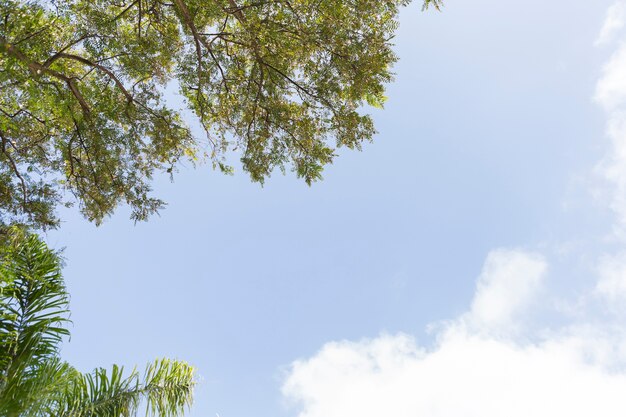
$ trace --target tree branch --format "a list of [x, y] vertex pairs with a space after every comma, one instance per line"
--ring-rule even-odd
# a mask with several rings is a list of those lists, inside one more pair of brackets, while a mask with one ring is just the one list
[[10, 152], [6, 148], [7, 143], [11, 145], [15, 149], [16, 149], [10, 140], [6, 138], [4, 134], [0, 131], [1, 148], [2, 152], [7, 158], [15, 174], [20, 181], [22, 190], [22, 202], [24, 210], [26, 210], [27, 202], [27, 189], [26, 182], [19, 170], [15, 161], [12, 157]]
[[0, 50], [3, 49], [7, 51], [9, 55], [10, 55], [27, 65], [30, 71], [37, 77], [42, 73], [44, 73], [61, 80], [65, 82], [70, 90], [77, 100], [85, 114], [90, 114], [90, 106], [80, 92], [74, 78], [70, 77], [51, 69], [29, 58], [17, 48], [10, 44], [4, 41], [0, 41]]
[[64, 58], [74, 60], [97, 69], [105, 73], [111, 78], [127, 99], [130, 103], [134, 101], [134, 97], [130, 94], [121, 81], [113, 72], [104, 66], [96, 62], [91, 61], [88, 59], [77, 55], [65, 53], [59, 53], [58, 56], [60, 58]]

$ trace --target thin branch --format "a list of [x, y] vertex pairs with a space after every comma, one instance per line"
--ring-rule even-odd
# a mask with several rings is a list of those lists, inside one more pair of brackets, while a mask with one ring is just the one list
[[110, 70], [104, 66], [96, 62], [91, 61], [88, 59], [77, 55], [64, 53], [60, 53], [58, 58], [64, 58], [74, 60], [97, 69], [105, 73], [114, 81], [116, 85], [122, 92], [129, 102], [133, 102], [134, 101], [133, 97], [127, 90], [124, 85], [114, 73]]
[[23, 207], [26, 211], [27, 201], [27, 191], [26, 182], [19, 170], [15, 161], [12, 157], [10, 152], [6, 149], [7, 143], [11, 145], [14, 149], [16, 149], [12, 142], [8, 139], [5, 136], [1, 131], [0, 133], [0, 137], [2, 145], [2, 152], [7, 158], [15, 174], [20, 181], [22, 190], [23, 198]]
[[23, 53], [12, 45], [4, 41], [0, 41], [0, 48], [4, 49], [12, 56], [22, 62], [25, 63], [33, 74], [38, 77], [42, 73], [50, 75], [65, 82], [72, 93], [78, 101], [83, 111], [87, 116], [90, 112], [90, 106], [80, 92], [76, 83], [75, 78], [67, 76], [30, 59]]

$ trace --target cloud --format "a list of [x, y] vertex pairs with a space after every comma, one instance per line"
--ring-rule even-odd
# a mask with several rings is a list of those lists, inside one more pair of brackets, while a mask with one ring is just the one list
[[613, 111], [624, 105], [626, 101], [626, 74], [624, 71], [626, 68], [626, 45], [622, 45], [614, 54], [609, 61], [604, 67], [603, 74], [596, 87], [595, 100], [603, 106], [608, 111]]
[[285, 394], [303, 405], [300, 417], [343, 417], [348, 416], [371, 417], [389, 416], [400, 417], [518, 417], [551, 417], [558, 416], [579, 417], [595, 415], [606, 417], [622, 416], [626, 410], [626, 375], [609, 372], [586, 362], [574, 343], [556, 342], [522, 347], [516, 344], [455, 333], [448, 336], [434, 351], [425, 353], [407, 336], [384, 336], [374, 340], [355, 343], [346, 342], [329, 344], [310, 360], [297, 363], [284, 389]]
[[518, 251], [497, 250], [489, 254], [479, 279], [475, 297], [470, 312], [440, 328], [435, 346], [429, 350], [416, 344], [413, 338], [406, 335], [385, 336], [358, 342], [333, 342], [326, 345], [312, 358], [293, 363], [283, 388], [283, 395], [301, 407], [299, 417], [343, 417], [348, 416], [371, 417], [389, 416], [400, 417], [503, 417], [550, 417], [564, 415], [571, 417], [598, 415], [605, 417], [622, 416], [626, 410], [626, 373], [615, 372], [615, 363], [599, 353], [614, 350], [621, 340], [593, 330], [560, 331], [535, 342], [521, 342], [487, 333], [474, 326], [477, 322], [490, 328], [503, 325], [502, 317], [509, 320], [527, 304], [546, 271], [545, 261], [539, 256]]
[[541, 255], [512, 250], [495, 250], [488, 255], [482, 272], [478, 280], [475, 296], [470, 310], [464, 318], [468, 323], [483, 329], [501, 329], [506, 326], [510, 327], [516, 314], [531, 302], [533, 296], [538, 289], [545, 274], [547, 266]]
[[[298, 417], [486, 417], [623, 416], [626, 411], [626, 251], [623, 247], [615, 254], [605, 248], [595, 264], [595, 274], [573, 302], [558, 300], [568, 308], [555, 309], [551, 314], [560, 316], [556, 327], [533, 322], [532, 316], [541, 300], [545, 281], [550, 278], [547, 256], [521, 250], [499, 249], [489, 253], [477, 281], [476, 290], [467, 312], [435, 326], [435, 343], [421, 346], [410, 334], [385, 335], [372, 339], [326, 343], [313, 357], [293, 362], [285, 376], [282, 393], [298, 410]], [[604, 66], [593, 99], [607, 111], [607, 135], [611, 142], [610, 151], [596, 169], [611, 187], [611, 199], [607, 204], [616, 214], [615, 225], [618, 246], [623, 246], [626, 235], [626, 38]], [[618, 1], [608, 10], [606, 21], [595, 43], [606, 44], [614, 40], [626, 22], [626, 1]]]
[[595, 43], [598, 46], [610, 43], [624, 26], [626, 18], [626, 6], [623, 1], [618, 1], [608, 9], [605, 22]]
[[413, 338], [403, 334], [355, 342], [344, 341], [328, 343], [312, 358], [293, 363], [283, 386], [283, 395], [300, 407], [299, 417], [343, 417], [348, 416], [371, 417], [389, 416], [400, 417], [529, 417], [579, 416], [600, 415], [604, 417], [621, 416], [626, 412], [626, 373], [616, 371], [619, 367], [612, 352], [621, 349], [623, 338], [594, 327], [579, 326], [548, 334], [534, 342], [518, 340], [490, 332], [493, 328], [515, 323], [514, 317], [528, 305], [545, 274], [547, 265], [541, 256], [520, 251], [498, 250], [488, 254], [471, 308], [467, 313], [439, 328], [436, 345], [429, 349], [419, 346]]

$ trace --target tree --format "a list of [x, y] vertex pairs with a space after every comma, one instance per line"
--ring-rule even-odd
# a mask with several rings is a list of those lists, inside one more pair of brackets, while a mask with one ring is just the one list
[[[239, 151], [242, 165], [254, 181], [263, 182], [274, 169], [292, 169], [308, 183], [320, 179], [323, 166], [333, 161], [337, 147], [358, 148], [375, 133], [371, 118], [360, 111], [363, 105], [381, 106], [384, 101], [384, 84], [393, 79], [389, 68], [396, 58], [391, 48], [399, 9], [411, 0], [0, 0], [0, 214], [5, 223], [22, 222], [41, 228], [58, 226], [55, 206], [77, 201], [84, 216], [98, 224], [122, 202], [129, 205], [134, 220], [143, 220], [165, 204], [151, 195], [150, 181], [155, 173], [173, 173], [181, 161], [208, 161], [223, 172], [231, 172], [226, 156]], [[178, 89], [187, 109], [182, 110], [167, 102], [166, 88]], [[182, 115], [193, 114], [205, 132], [195, 138]], [[424, 7], [440, 5], [440, 0], [425, 0]]]
[[67, 329], [68, 299], [61, 274], [60, 257], [48, 248], [37, 236], [14, 233], [4, 243], [0, 266], [0, 416], [7, 417], [126, 417], [137, 415], [140, 407], [146, 406], [146, 413], [166, 417], [179, 416], [190, 405], [194, 383], [193, 369], [184, 362], [163, 359], [148, 365], [142, 377], [135, 369], [126, 375], [120, 366], [113, 366], [111, 372], [100, 368], [89, 374], [82, 374], [59, 358], [59, 344], [69, 333]]

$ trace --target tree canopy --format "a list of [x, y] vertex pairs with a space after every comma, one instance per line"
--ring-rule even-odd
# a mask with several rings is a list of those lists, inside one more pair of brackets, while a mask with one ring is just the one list
[[61, 258], [34, 235], [19, 233], [5, 234], [0, 251], [0, 417], [130, 417], [138, 415], [140, 410], [146, 410], [146, 414], [167, 417], [181, 416], [191, 402], [194, 383], [194, 370], [185, 362], [162, 359], [149, 364], [143, 374], [136, 371], [126, 372], [120, 366], [113, 366], [110, 371], [100, 368], [84, 375], [59, 358], [59, 347], [63, 338], [69, 335], [67, 328], [68, 298], [60, 271]]
[[[0, 0], [0, 216], [5, 223], [20, 222], [44, 228], [57, 226], [56, 205], [77, 202], [86, 218], [99, 223], [121, 203], [129, 205], [134, 220], [144, 220], [165, 204], [151, 194], [151, 178], [158, 172], [172, 173], [181, 161], [208, 161], [223, 172], [232, 172], [227, 155], [239, 151], [242, 166], [254, 181], [262, 182], [276, 169], [291, 169], [308, 183], [320, 179], [323, 167], [332, 161], [338, 147], [358, 148], [375, 133], [371, 117], [361, 111], [363, 105], [381, 106], [384, 101], [384, 85], [392, 79], [391, 66], [396, 60], [391, 41], [396, 30], [399, 9], [411, 0]], [[167, 102], [164, 90], [175, 88], [185, 100], [182, 108]], [[193, 114], [205, 132], [193, 136], [186, 115]], [[424, 7], [441, 5], [439, 0], [425, 0]]]

